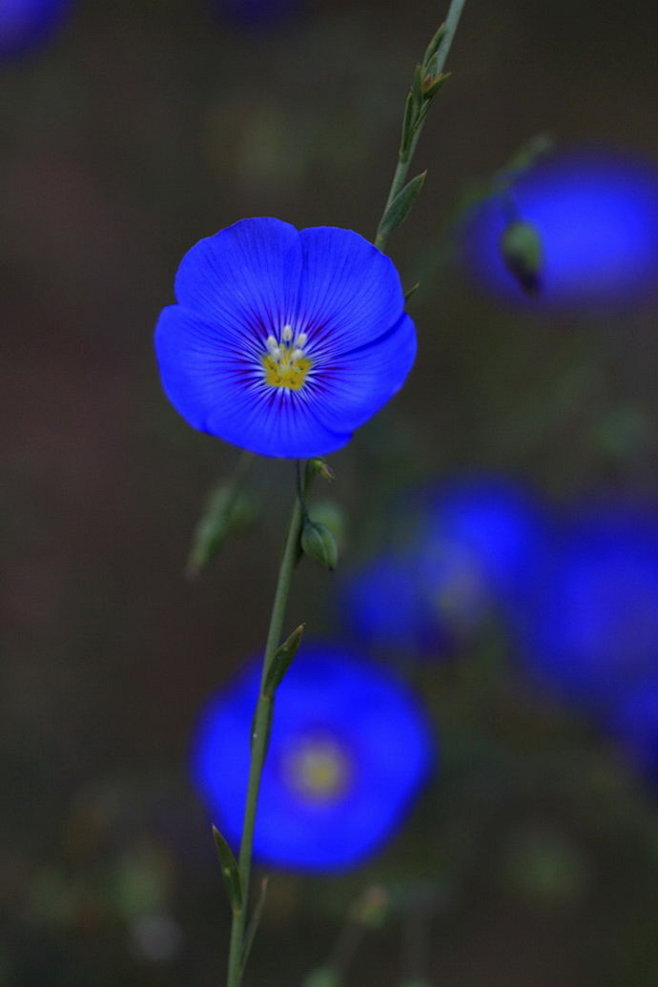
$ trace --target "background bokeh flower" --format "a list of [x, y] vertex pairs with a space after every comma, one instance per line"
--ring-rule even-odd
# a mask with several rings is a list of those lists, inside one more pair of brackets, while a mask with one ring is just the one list
[[[467, 233], [467, 264], [481, 284], [503, 298], [520, 303], [604, 312], [608, 307], [640, 303], [653, 296], [658, 277], [658, 166], [647, 159], [604, 149], [555, 153], [515, 181], [506, 192], [492, 197], [475, 209]], [[501, 236], [515, 218], [529, 224], [539, 235], [543, 255], [539, 291], [530, 299], [507, 269], [501, 253]]]
[[[385, 671], [356, 657], [341, 645], [303, 645], [277, 693], [275, 717], [262, 784], [254, 847], [258, 858], [284, 868], [326, 871], [354, 866], [376, 850], [394, 832], [428, 773], [436, 754], [427, 717], [405, 686]], [[253, 666], [209, 703], [198, 728], [193, 748], [193, 769], [196, 782], [217, 826], [233, 841], [239, 841], [246, 795], [251, 724], [259, 689], [260, 668]]]
[[71, 12], [73, 0], [3, 0], [0, 4], [0, 59], [4, 57], [18, 55], [41, 45], [50, 37]]

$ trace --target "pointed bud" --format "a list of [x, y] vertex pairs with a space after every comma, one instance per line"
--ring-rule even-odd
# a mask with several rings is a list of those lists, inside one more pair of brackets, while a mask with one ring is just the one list
[[323, 459], [318, 457], [308, 460], [307, 467], [310, 475], [318, 475], [328, 482], [333, 482], [335, 479], [335, 473]]
[[538, 293], [541, 287], [541, 275], [543, 263], [543, 252], [540, 237], [534, 227], [522, 220], [513, 220], [502, 234], [500, 245], [503, 258], [508, 269], [515, 278], [521, 287], [527, 294], [534, 295]]
[[303, 553], [325, 568], [333, 571], [337, 565], [338, 553], [336, 542], [333, 535], [325, 525], [313, 521], [308, 518], [304, 521], [301, 537], [301, 546]]

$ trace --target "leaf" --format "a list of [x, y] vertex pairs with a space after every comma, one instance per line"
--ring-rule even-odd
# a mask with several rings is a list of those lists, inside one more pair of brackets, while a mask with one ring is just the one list
[[237, 861], [229, 844], [219, 830], [213, 824], [212, 831], [214, 840], [231, 907], [234, 912], [239, 911], [242, 907], [243, 899], [242, 886]]
[[264, 691], [266, 695], [273, 696], [293, 661], [298, 650], [305, 630], [305, 625], [301, 624], [293, 631], [282, 645], [276, 651], [267, 673], [264, 685]]
[[447, 30], [447, 25], [444, 21], [439, 27], [428, 44], [423, 59], [423, 66], [427, 68], [431, 60], [437, 52], [442, 42]]
[[415, 201], [422, 189], [427, 174], [425, 170], [405, 185], [395, 197], [385, 212], [377, 232], [377, 237], [387, 238], [393, 231], [399, 227], [409, 214]]

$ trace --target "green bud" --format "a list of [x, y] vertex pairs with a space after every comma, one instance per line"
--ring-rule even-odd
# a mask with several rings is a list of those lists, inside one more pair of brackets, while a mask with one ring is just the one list
[[302, 983], [302, 987], [340, 987], [340, 978], [337, 972], [329, 967], [322, 967], [314, 970], [305, 977]]
[[503, 258], [507, 267], [524, 291], [531, 295], [537, 294], [541, 287], [541, 274], [543, 263], [543, 252], [540, 237], [534, 227], [522, 220], [513, 220], [507, 227], [501, 237], [500, 246]]
[[213, 490], [206, 504], [205, 509], [195, 528], [185, 570], [187, 578], [195, 578], [201, 571], [219, 552], [230, 535], [246, 529], [252, 524], [259, 512], [253, 493], [247, 489], [235, 490], [234, 485], [227, 483], [222, 483]]
[[301, 537], [301, 547], [304, 554], [325, 568], [333, 571], [336, 567], [338, 556], [337, 544], [333, 535], [325, 525], [313, 521], [308, 518], [304, 521]]
[[307, 466], [310, 476], [319, 475], [320, 477], [328, 482], [333, 482], [335, 479], [335, 473], [323, 459], [318, 457], [316, 457], [308, 460]]

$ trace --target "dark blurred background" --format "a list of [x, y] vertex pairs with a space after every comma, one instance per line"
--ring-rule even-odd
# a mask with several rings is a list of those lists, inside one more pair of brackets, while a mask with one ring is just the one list
[[[0, 909], [4, 919], [1, 987], [206, 984], [222, 982], [228, 914], [203, 809], [186, 776], [190, 732], [202, 704], [263, 641], [290, 487], [289, 465], [261, 460], [255, 470], [263, 517], [193, 583], [182, 576], [191, 535], [208, 490], [234, 466], [238, 451], [188, 428], [161, 393], [152, 350], [152, 329], [161, 306], [170, 302], [176, 264], [193, 242], [244, 216], [275, 215], [302, 227], [328, 223], [373, 236], [394, 167], [402, 106], [412, 70], [447, 5], [314, 0], [262, 24], [193, 0], [80, 0], [53, 36], [0, 64], [0, 295], [4, 312], [2, 498], [5, 652], [1, 676], [2, 796]], [[505, 0], [467, 6], [448, 64], [453, 76], [437, 99], [417, 155], [417, 169], [430, 168], [421, 205], [388, 245], [406, 284], [437, 254], [411, 308], [420, 333], [420, 356], [406, 390], [332, 462], [338, 478], [332, 493], [349, 518], [345, 562], [379, 537], [371, 524], [404, 487], [477, 469], [520, 478], [558, 507], [601, 492], [656, 501], [656, 306], [649, 304], [602, 319], [502, 304], [473, 285], [446, 248], [446, 230], [467, 187], [497, 171], [533, 134], [550, 132], [558, 149], [601, 145], [658, 162], [656, 127], [658, 7], [648, 2]], [[448, 766], [410, 824], [384, 854], [345, 876], [274, 875], [253, 962], [251, 983], [296, 984], [331, 951], [350, 901], [372, 883], [409, 887], [410, 910], [425, 900], [431, 944], [427, 976], [444, 987], [650, 985], [658, 984], [658, 829], [654, 794], [586, 718], [514, 689], [486, 645], [455, 670], [430, 674]], [[392, 914], [388, 932], [370, 934], [349, 983], [396, 984], [406, 912]], [[290, 621], [332, 634], [331, 577], [309, 566], [292, 598]]]

